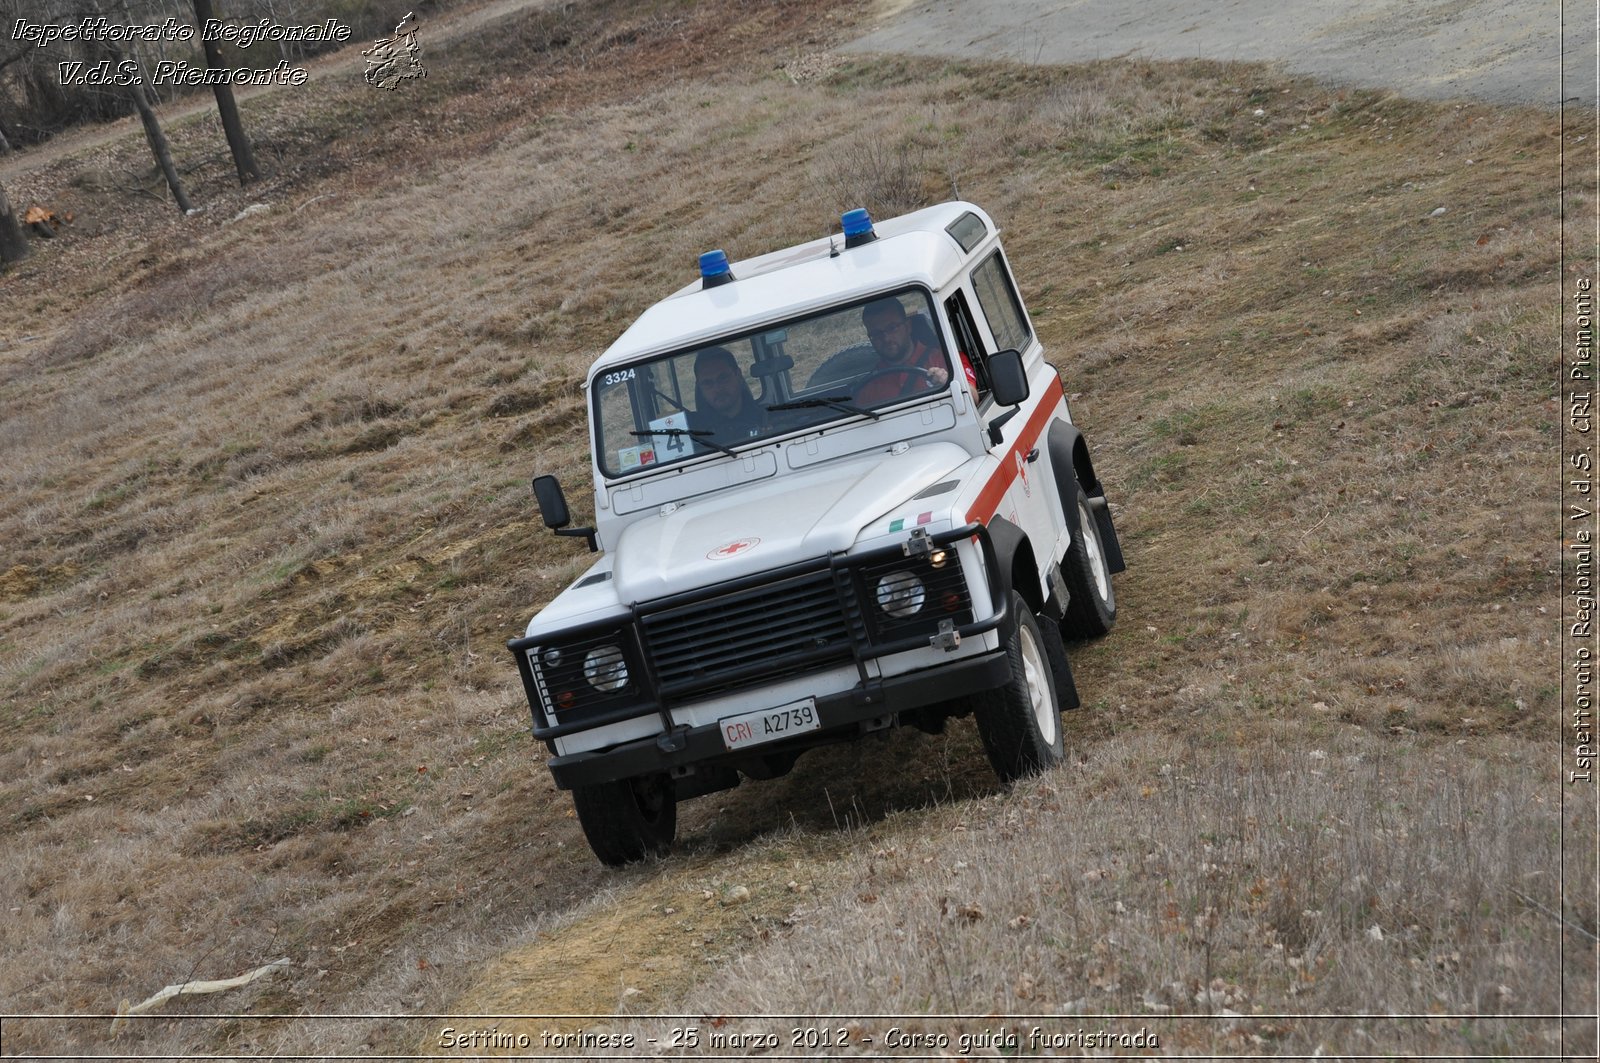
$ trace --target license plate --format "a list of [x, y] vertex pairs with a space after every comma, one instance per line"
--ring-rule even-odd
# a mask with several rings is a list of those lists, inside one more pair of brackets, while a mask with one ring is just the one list
[[760, 744], [819, 729], [820, 723], [813, 697], [805, 700], [774, 708], [744, 713], [720, 719], [719, 724], [726, 749], [732, 750]]

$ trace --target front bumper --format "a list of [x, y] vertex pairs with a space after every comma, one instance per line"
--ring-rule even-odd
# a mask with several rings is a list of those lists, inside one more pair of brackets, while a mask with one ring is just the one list
[[789, 739], [731, 752], [726, 749], [717, 722], [696, 727], [680, 726], [673, 731], [609, 748], [552, 757], [547, 764], [557, 785], [563, 789], [682, 769], [732, 768], [755, 757], [791, 754], [817, 746], [850, 740], [864, 733], [893, 725], [897, 714], [997, 687], [1010, 680], [1010, 665], [1004, 648], [981, 656], [965, 658], [904, 675], [862, 683], [852, 689], [816, 698], [820, 729]]

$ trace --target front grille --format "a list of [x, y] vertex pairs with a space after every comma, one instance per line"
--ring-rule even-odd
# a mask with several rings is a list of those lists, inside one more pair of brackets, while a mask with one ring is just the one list
[[[945, 620], [970, 629], [965, 635], [993, 629], [1000, 617], [978, 624], [957, 550], [961, 538], [973, 537], [991, 564], [994, 553], [981, 526], [974, 525], [942, 535], [927, 554], [889, 547], [852, 558], [830, 555], [772, 574], [766, 583], [751, 577], [718, 594], [712, 587], [633, 606], [632, 621], [619, 617], [511, 641], [534, 713], [534, 736], [547, 741], [566, 734], [658, 713], [670, 729], [675, 706], [926, 646]], [[919, 607], [908, 617], [893, 617], [880, 602], [877, 583], [889, 576], [883, 602], [899, 609], [915, 598]]]
[[860, 616], [846, 585], [838, 585], [831, 571], [821, 570], [674, 608], [645, 613], [641, 619], [644, 638], [656, 666], [663, 697], [669, 702], [707, 697], [753, 684], [775, 681], [853, 660], [852, 644], [862, 636]]

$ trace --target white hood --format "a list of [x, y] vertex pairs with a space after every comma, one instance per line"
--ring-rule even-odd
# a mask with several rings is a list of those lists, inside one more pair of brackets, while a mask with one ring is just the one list
[[967, 453], [951, 443], [914, 446], [901, 455], [877, 453], [800, 472], [791, 472], [733, 492], [721, 492], [677, 504], [676, 510], [627, 525], [615, 549], [615, 591], [624, 603], [650, 600], [850, 548], [863, 528], [969, 459]]

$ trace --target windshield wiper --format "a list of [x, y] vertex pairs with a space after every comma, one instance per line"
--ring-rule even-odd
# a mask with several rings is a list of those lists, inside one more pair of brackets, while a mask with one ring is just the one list
[[862, 408], [849, 401], [853, 397], [848, 395], [838, 396], [819, 396], [766, 406], [767, 411], [781, 411], [799, 409], [825, 407], [852, 414], [864, 415], [876, 420], [881, 416], [878, 412]]
[[632, 431], [628, 434], [637, 437], [648, 437], [663, 436], [676, 438], [681, 437], [686, 437], [726, 454], [730, 456], [737, 456], [735, 451], [727, 446], [707, 438], [714, 434], [711, 430], [701, 429], [664, 428], [645, 431]]

